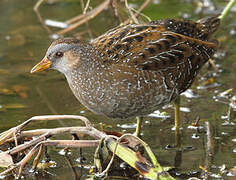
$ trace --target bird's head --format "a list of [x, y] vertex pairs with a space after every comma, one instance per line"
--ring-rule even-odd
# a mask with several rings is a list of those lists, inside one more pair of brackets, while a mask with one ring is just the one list
[[80, 56], [83, 52], [80, 47], [80, 41], [74, 38], [62, 38], [64, 39], [59, 39], [53, 42], [49, 48], [48, 49], [45, 56], [42, 60], [42, 61], [37, 64], [31, 69], [31, 73], [39, 72], [44, 70], [47, 69], [55, 69], [65, 74], [67, 71], [71, 69], [74, 65], [79, 63], [80, 59]]

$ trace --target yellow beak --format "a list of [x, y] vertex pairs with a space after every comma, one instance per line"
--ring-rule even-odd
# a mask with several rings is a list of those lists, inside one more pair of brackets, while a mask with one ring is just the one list
[[41, 62], [40, 62], [33, 67], [30, 72], [33, 73], [42, 71], [49, 68], [51, 65], [53, 63], [46, 58], [48, 57], [44, 57]]

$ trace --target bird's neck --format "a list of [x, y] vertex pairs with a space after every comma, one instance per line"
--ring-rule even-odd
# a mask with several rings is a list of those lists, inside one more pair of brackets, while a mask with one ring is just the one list
[[[92, 78], [95, 74], [95, 76], [98, 76], [98, 74], [103, 72], [104, 68], [102, 64], [101, 64], [99, 52], [91, 45], [90, 44], [86, 44], [78, 50], [77, 49], [77, 53], [79, 53], [79, 57], [80, 57], [76, 63], [76, 61], [69, 67], [70, 71], [67, 71], [64, 73], [68, 81], [69, 83], [74, 83], [82, 78], [84, 83], [86, 80], [84, 79], [88, 78]], [[73, 81], [71, 82], [69, 82], [69, 81]]]

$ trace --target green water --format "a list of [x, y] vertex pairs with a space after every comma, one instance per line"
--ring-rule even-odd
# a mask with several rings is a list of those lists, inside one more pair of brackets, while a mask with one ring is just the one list
[[[79, 103], [72, 94], [62, 74], [54, 71], [43, 72], [33, 75], [29, 73], [32, 66], [41, 60], [51, 40], [48, 33], [43, 28], [38, 20], [33, 8], [35, 1], [27, 0], [15, 1], [17, 0], [2, 0], [0, 3], [0, 10], [1, 14], [0, 19], [0, 132], [15, 126], [31, 117], [36, 115], [55, 114], [72, 114], [83, 115], [90, 119], [97, 126], [102, 121], [109, 130], [126, 132], [133, 132], [134, 128], [121, 128], [124, 127], [132, 127], [135, 121], [131, 119], [119, 122], [95, 115], [79, 104]], [[168, 108], [160, 111], [166, 111], [172, 116], [165, 120], [154, 118], [145, 118], [145, 123], [142, 130], [143, 135], [142, 139], [146, 141], [151, 147], [159, 160], [166, 165], [178, 167], [176, 171], [177, 178], [184, 179], [195, 176], [199, 177], [202, 172], [199, 166], [208, 166], [209, 171], [216, 174], [220, 174], [220, 166], [226, 164], [226, 169], [230, 169], [236, 166], [236, 117], [236, 113], [232, 110], [230, 123], [225, 126], [225, 120], [220, 118], [228, 112], [229, 100], [223, 99], [226, 103], [216, 102], [212, 97], [228, 89], [233, 88], [232, 95], [236, 95], [236, 47], [236, 12], [231, 12], [216, 35], [218, 39], [222, 40], [219, 52], [220, 55], [215, 59], [220, 70], [215, 77], [215, 82], [220, 85], [202, 90], [197, 87], [204, 82], [203, 77], [214, 74], [215, 70], [205, 65], [191, 89], [201, 97], [197, 98], [182, 98], [182, 106], [190, 108], [191, 112], [182, 112], [181, 117], [183, 124], [183, 130], [182, 147], [194, 147], [191, 151], [176, 152], [172, 150], [166, 150], [165, 147], [169, 144], [174, 144], [175, 138], [172, 128], [174, 124], [173, 117], [173, 108]], [[212, 13], [213, 5], [217, 12], [220, 12], [226, 4], [222, 1], [204, 1], [213, 3], [208, 7], [204, 7], [201, 11], [196, 1], [186, 0], [173, 0], [167, 1], [161, 0], [151, 4], [143, 11], [146, 15], [150, 16], [153, 20], [163, 18], [180, 18], [187, 17], [195, 20]], [[74, 1], [57, 1], [51, 4], [44, 3], [40, 8], [43, 17], [60, 21], [64, 21], [81, 13], [80, 1]], [[28, 178], [45, 179], [64, 179], [73, 177], [72, 172], [65, 160], [65, 157], [58, 154], [59, 149], [49, 148], [49, 153], [56, 162], [56, 167], [47, 169], [44, 173]], [[88, 23], [94, 38], [110, 28], [115, 27], [115, 21], [110, 12], [106, 10]], [[208, 121], [211, 132], [212, 147], [210, 148], [211, 156], [207, 155], [207, 137], [202, 128], [199, 133], [196, 130], [188, 128], [195, 120], [198, 115], [201, 119], [199, 125], [205, 128]], [[31, 126], [32, 128], [53, 127], [58, 127], [62, 125], [60, 122], [37, 122]], [[71, 157], [76, 167], [77, 172], [82, 178], [86, 176], [87, 171], [78, 167], [78, 163], [74, 160], [77, 154], [75, 152]], [[93, 155], [94, 149], [85, 149], [84, 154], [89, 161]], [[80, 125], [79, 122], [70, 121], [63, 124], [67, 126], [76, 125]], [[236, 177], [229, 177], [226, 172], [220, 179], [233, 179]], [[81, 26], [75, 30], [79, 32], [86, 30], [86, 26]], [[92, 1], [93, 8], [102, 1]], [[131, 1], [132, 4], [140, 5], [142, 1]], [[89, 40], [89, 35], [85, 34], [82, 40]], [[214, 174], [208, 179], [217, 179]], [[59, 30], [52, 27], [53, 31]]]

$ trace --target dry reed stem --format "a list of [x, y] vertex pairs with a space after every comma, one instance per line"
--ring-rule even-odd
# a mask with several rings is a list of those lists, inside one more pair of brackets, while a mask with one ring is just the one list
[[35, 12], [41, 24], [46, 31], [50, 34], [52, 34], [52, 32], [50, 28], [46, 25], [42, 17], [41, 16], [40, 12], [38, 10], [39, 6], [43, 3], [44, 0], [38, 0], [33, 9], [34, 9]]
[[82, 20], [71, 25], [67, 28], [59, 31], [55, 34], [62, 35], [68, 32], [73, 30], [79, 26], [83, 24], [92, 19], [100, 13], [109, 5], [110, 1], [111, 0], [106, 0], [98, 6], [92, 10], [86, 13], [87, 14], [79, 15], [80, 20], [83, 16], [84, 18]]
[[128, 0], [125, 0], [125, 5], [128, 10], [129, 13], [131, 17], [134, 22], [134, 23], [139, 24], [139, 22], [135, 15], [133, 13], [133, 8], [129, 7], [128, 2]]
[[213, 68], [214, 68], [217, 73], [218, 71], [218, 69], [214, 61], [210, 58], [208, 61]]
[[[83, 12], [83, 14], [86, 14], [88, 8], [90, 3], [90, 0], [87, 0], [87, 2], [85, 6], [84, 4], [84, 0], [81, 0], [81, 5]], [[91, 40], [92, 38], [92, 33], [89, 26], [88, 21], [85, 23], [86, 25], [87, 32]]]
[[[22, 173], [22, 171], [27, 162], [30, 160], [35, 153], [42, 145], [45, 146], [63, 147], [65, 148], [67, 147], [74, 148], [89, 147], [93, 147], [98, 145], [99, 144], [99, 140], [46, 140], [39, 143], [31, 149], [29, 153], [18, 163], [17, 162], [17, 167], [19, 167], [18, 178]], [[37, 157], [38, 159], [40, 158], [38, 157]]]
[[32, 167], [32, 169], [36, 169], [37, 166], [41, 156], [43, 152], [43, 146], [42, 143], [39, 149], [39, 152], [38, 153], [34, 159]]
[[[26, 154], [23, 159], [18, 162], [14, 164], [9, 164], [10, 166], [4, 171], [0, 173], [0, 177], [18, 168], [18, 172], [17, 177], [20, 177], [22, 173], [25, 166], [33, 156], [37, 153], [34, 159], [32, 168], [36, 168], [39, 160], [42, 155], [43, 147], [52, 146], [56, 147], [71, 148], [91, 147], [98, 146], [102, 138], [109, 144], [108, 147], [109, 150], [114, 153], [113, 156], [104, 172], [106, 175], [114, 159], [114, 154], [115, 154], [134, 168], [144, 176], [147, 177], [156, 177], [159, 173], [163, 174], [163, 170], [159, 171], [156, 167], [150, 166], [149, 167], [150, 163], [137, 152], [132, 151], [129, 147], [131, 143], [126, 142], [132, 142], [132, 138], [137, 140], [140, 143], [144, 145], [147, 151], [147, 147], [141, 140], [134, 137], [130, 135], [123, 135], [117, 142], [118, 137], [108, 135], [96, 129], [91, 125], [90, 121], [86, 118], [81, 116], [69, 115], [49, 115], [47, 116], [39, 116], [33, 117], [29, 119], [21, 124], [1, 134], [1, 137], [3, 134], [7, 144], [10, 141], [14, 142], [14, 139], [18, 140], [20, 138], [24, 140], [24, 137], [33, 137], [38, 136], [38, 137], [29, 141], [27, 140], [22, 144], [1, 153], [6, 153], [10, 156], [21, 153]], [[59, 119], [77, 119], [81, 120], [85, 123], [86, 127], [69, 127], [50, 129], [42, 129], [34, 130], [22, 131], [29, 123], [33, 121], [44, 120], [57, 120]], [[94, 140], [48, 140], [49, 137], [63, 133], [67, 133], [74, 134], [81, 133], [86, 134], [96, 139]], [[140, 167], [136, 167], [135, 163], [143, 164], [149, 166]], [[120, 142], [125, 136], [125, 146], [121, 146]], [[143, 174], [140, 168], [146, 168], [148, 173]], [[154, 162], [152, 157], [150, 157], [154, 165], [158, 163]], [[127, 152], [128, 153], [133, 156], [127, 156]], [[133, 146], [135, 144], [133, 141]], [[9, 137], [6, 139], [5, 137]]]
[[[83, 133], [88, 134], [97, 139], [105, 138], [106, 134], [99, 131], [92, 127], [92, 125], [88, 119], [82, 116], [68, 115], [50, 115], [48, 116], [36, 116], [31, 118], [19, 125], [5, 132], [1, 133], [1, 137], [3, 135], [5, 136], [0, 140], [3, 142], [9, 142], [9, 140], [16, 140], [23, 137], [29, 137], [40, 136], [26, 143], [17, 146], [9, 150], [4, 152], [10, 154], [8, 155], [13, 155], [24, 151], [29, 148], [33, 147], [26, 155], [21, 161], [13, 165], [4, 171], [0, 173], [0, 176], [10, 172], [15, 169], [19, 167], [18, 178], [22, 173], [23, 169], [26, 164], [32, 157], [38, 149], [40, 149], [37, 155], [34, 160], [33, 164], [33, 168], [36, 167], [40, 157], [42, 153], [42, 146], [68, 147], [74, 148], [83, 147], [93, 147], [98, 145], [99, 140], [46, 140], [53, 135], [69, 132], [72, 134], [75, 133]], [[28, 131], [22, 131], [29, 123], [33, 121], [44, 120], [57, 120], [59, 119], [77, 119], [81, 120], [85, 123], [86, 127], [70, 127], [51, 129], [34, 130]]]
[[141, 13], [151, 1], [152, 0], [146, 0], [136, 12], [134, 15], [132, 12], [133, 16], [132, 14], [130, 19], [129, 17], [125, 22], [123, 22], [124, 25], [129, 24], [131, 19], [135, 22], [137, 18], [141, 15], [142, 15], [148, 19], [150, 22], [150, 18], [148, 16], [144, 15]]
[[[83, 24], [86, 24], [87, 29], [88, 29], [87, 33], [89, 34], [90, 38], [92, 38], [92, 33], [87, 22], [97, 16], [100, 13], [112, 2], [112, 4], [117, 3], [116, 0], [105, 0], [99, 5], [93, 9], [89, 11], [88, 10], [90, 4], [90, 0], [87, 0], [86, 4], [85, 5], [84, 0], [81, 0], [81, 5], [83, 13], [68, 20], [64, 22], [70, 26], [66, 28], [55, 33], [61, 35], [62, 35], [71, 31]], [[151, 1], [152, 0], [146, 0], [141, 6], [138, 10], [132, 9], [134, 8], [129, 7], [128, 2], [128, 0], [125, 0], [125, 6], [127, 9], [130, 16], [126, 21], [121, 24], [129, 24], [132, 19], [137, 24], [139, 23], [137, 18], [141, 15], [148, 19], [150, 21], [149, 17], [141, 13]], [[44, 0], [38, 0], [34, 7], [34, 10], [39, 20], [43, 27], [49, 34], [53, 34], [53, 33], [50, 28], [46, 25], [38, 10], [40, 5], [42, 4]], [[118, 15], [118, 11], [116, 6], [111, 6], [114, 10], [115, 14]]]

